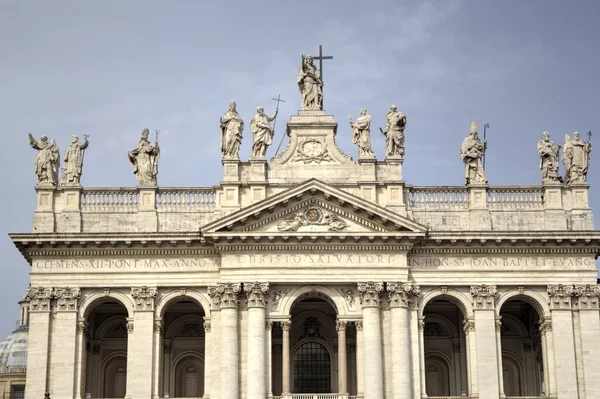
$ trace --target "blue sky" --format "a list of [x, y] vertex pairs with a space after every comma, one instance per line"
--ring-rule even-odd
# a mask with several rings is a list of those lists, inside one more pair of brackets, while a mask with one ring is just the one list
[[[91, 134], [90, 147], [86, 152], [82, 185], [119, 187], [136, 185], [126, 154], [135, 145], [143, 128], [161, 129], [160, 186], [213, 186], [221, 180], [218, 120], [233, 98], [247, 124], [260, 104], [271, 114], [276, 104], [270, 99], [280, 94], [287, 102], [281, 106], [276, 129], [277, 143], [287, 120], [301, 105], [295, 80], [301, 54], [315, 53], [320, 43], [335, 59], [325, 62], [325, 109], [339, 121], [338, 146], [356, 158], [346, 119], [366, 107], [373, 118], [372, 141], [378, 158], [383, 159], [384, 139], [378, 132], [391, 103], [408, 116], [404, 178], [413, 185], [463, 185], [463, 165], [459, 157], [460, 143], [468, 133], [471, 120], [490, 124], [486, 170], [491, 185], [540, 184], [536, 144], [545, 129], [562, 145], [564, 133], [595, 131], [600, 135], [599, 111], [600, 31], [600, 1], [531, 0], [307, 1], [104, 1], [100, 2], [0, 0], [0, 138], [4, 146], [0, 166], [4, 188], [0, 201], [0, 239], [2, 286], [0, 293], [0, 338], [11, 331], [18, 316], [18, 305], [28, 282], [29, 267], [11, 243], [6, 233], [30, 231], [35, 202], [34, 150], [28, 147], [27, 132], [56, 139], [62, 154], [72, 134]], [[600, 209], [596, 154], [592, 153], [589, 177], [592, 209]], [[247, 160], [251, 145], [251, 134], [246, 126], [240, 157]]]

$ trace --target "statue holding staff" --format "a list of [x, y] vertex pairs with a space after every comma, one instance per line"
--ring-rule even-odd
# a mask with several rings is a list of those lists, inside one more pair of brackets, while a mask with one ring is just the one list
[[302, 98], [302, 110], [321, 110], [323, 96], [322, 92], [323, 84], [319, 70], [314, 64], [314, 58], [310, 55], [302, 56], [302, 64], [298, 72], [297, 82]]
[[84, 134], [84, 142], [82, 145], [79, 141], [79, 137], [75, 135], [71, 135], [71, 143], [64, 153], [64, 161], [67, 166], [62, 168], [63, 172], [60, 184], [67, 186], [76, 186], [80, 185], [80, 180], [82, 173], [83, 162], [85, 151], [89, 144], [88, 140], [89, 136]]
[[128, 152], [129, 161], [134, 165], [134, 173], [138, 181], [139, 186], [157, 186], [158, 162], [160, 154], [160, 149], [158, 143], [158, 135], [159, 131], [156, 131], [156, 136], [155, 143], [151, 143], [148, 139], [149, 135], [149, 131], [147, 128], [142, 131], [142, 136], [136, 147], [132, 150]]
[[477, 183], [484, 184], [488, 182], [482, 165], [482, 158], [485, 153], [487, 146], [486, 140], [482, 143], [479, 138], [477, 132], [477, 123], [472, 121], [470, 134], [463, 141], [460, 154], [461, 158], [465, 164], [465, 177], [467, 185]]
[[58, 174], [60, 159], [59, 150], [54, 140], [49, 143], [47, 136], [41, 136], [39, 141], [36, 141], [33, 137], [31, 133], [29, 133], [30, 146], [38, 151], [35, 162], [35, 170], [38, 180], [37, 185], [52, 185], [56, 186], [58, 182]]
[[250, 123], [252, 134], [253, 132], [252, 158], [258, 158], [265, 157], [267, 149], [272, 143], [274, 132], [270, 122], [274, 120], [278, 113], [278, 109], [276, 109], [275, 113], [270, 117], [264, 114], [264, 108], [260, 106], [257, 109], [257, 114], [252, 119]]
[[370, 136], [370, 130], [371, 116], [367, 114], [367, 110], [362, 107], [360, 116], [353, 123], [352, 117], [349, 118], [349, 122], [352, 129], [352, 143], [357, 145], [359, 152], [359, 158], [374, 158], [374, 153], [372, 150]]
[[542, 172], [542, 182], [546, 183], [547, 182], [561, 181], [562, 179], [558, 176], [559, 160], [559, 154], [560, 146], [554, 143], [550, 138], [549, 134], [546, 130], [542, 135], [543, 139], [538, 142], [537, 149], [538, 153], [540, 156], [540, 168]]
[[236, 108], [236, 101], [230, 101], [229, 109], [220, 120], [221, 136], [221, 148], [223, 159], [239, 159], [239, 150], [242, 140], [242, 134], [244, 123]]
[[589, 163], [589, 155], [592, 149], [591, 143], [589, 141], [581, 140], [579, 132], [575, 132], [572, 140], [567, 133], [565, 136], [565, 143], [563, 153], [563, 162], [565, 166], [565, 183], [569, 184], [577, 182], [586, 182]]

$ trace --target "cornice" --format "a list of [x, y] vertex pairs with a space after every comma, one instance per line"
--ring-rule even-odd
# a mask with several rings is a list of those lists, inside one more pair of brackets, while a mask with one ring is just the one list
[[263, 251], [266, 252], [305, 252], [348, 251], [392, 252], [406, 252], [410, 251], [411, 245], [379, 244], [356, 244], [352, 243], [344, 244], [324, 243], [295, 243], [273, 244], [263, 244], [250, 243], [246, 244], [236, 244], [218, 245], [219, 252]]

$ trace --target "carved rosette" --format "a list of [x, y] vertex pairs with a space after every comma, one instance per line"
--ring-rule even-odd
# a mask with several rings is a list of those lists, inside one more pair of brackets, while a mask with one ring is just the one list
[[413, 298], [420, 295], [420, 287], [408, 282], [404, 283], [387, 283], [388, 301], [391, 307], [399, 307], [408, 308], [413, 301]]
[[136, 311], [154, 311], [155, 298], [158, 292], [157, 288], [153, 288], [145, 286], [139, 287], [131, 287], [131, 296], [133, 297]]
[[244, 290], [246, 294], [247, 298], [246, 302], [249, 308], [255, 307], [259, 307], [264, 308], [267, 303], [267, 294], [269, 290], [269, 283], [264, 283], [254, 282], [252, 283], [244, 283]]
[[357, 285], [359, 296], [360, 302], [363, 308], [372, 307], [380, 307], [380, 295], [383, 291], [384, 286], [382, 282], [359, 282]]
[[76, 311], [78, 307], [78, 300], [80, 297], [81, 293], [79, 288], [64, 287], [54, 288], [53, 296], [57, 299], [56, 306], [57, 311]]
[[471, 286], [470, 292], [473, 297], [473, 304], [476, 309], [494, 309], [495, 304], [495, 300], [497, 293], [497, 287], [494, 285], [484, 285]]
[[469, 319], [464, 319], [463, 322], [463, 329], [466, 335], [467, 334], [468, 336], [469, 332], [475, 331], [475, 324], [473, 320]]
[[584, 286], [574, 286], [574, 292], [576, 303], [577, 308], [582, 309], [591, 309], [596, 310], [600, 308], [600, 286], [596, 285], [588, 285]]
[[238, 296], [241, 290], [241, 283], [224, 283], [216, 286], [212, 286], [208, 288], [208, 294], [212, 301], [212, 306], [216, 309], [233, 308], [237, 308], [239, 303]]
[[348, 325], [348, 321], [338, 320], [336, 322], [336, 329], [339, 333], [340, 332], [346, 331]]
[[551, 332], [552, 330], [552, 324], [550, 319], [548, 318], [542, 318], [538, 323], [538, 327], [540, 332], [542, 336], [546, 335], [547, 332]]
[[26, 299], [30, 301], [30, 311], [50, 311], [50, 301], [53, 295], [53, 289], [49, 287], [28, 287], [26, 291]]
[[572, 297], [575, 293], [575, 289], [573, 285], [564, 285], [561, 284], [557, 285], [549, 285], [547, 288], [547, 292], [550, 298], [550, 305], [552, 309], [571, 309], [572, 303]]

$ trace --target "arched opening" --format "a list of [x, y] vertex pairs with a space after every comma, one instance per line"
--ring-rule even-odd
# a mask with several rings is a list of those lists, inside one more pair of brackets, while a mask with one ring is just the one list
[[427, 303], [423, 311], [424, 319], [423, 331], [424, 341], [426, 394], [431, 397], [442, 396], [459, 396], [464, 393], [468, 393], [467, 356], [466, 338], [462, 326], [465, 316], [458, 306], [454, 303], [444, 299], [437, 299]]
[[529, 303], [522, 299], [511, 299], [503, 304], [500, 310], [501, 322], [500, 330], [502, 355], [502, 365], [504, 392], [507, 397], [532, 396], [539, 396], [543, 389], [543, 355], [541, 338], [538, 327], [540, 318], [536, 309]]
[[125, 398], [126, 392], [128, 328], [127, 327], [127, 308], [115, 300], [106, 300], [93, 308], [87, 317], [88, 327], [88, 339], [86, 347], [85, 388], [85, 394], [89, 393], [92, 397], [109, 398]]
[[162, 343], [162, 373], [161, 396], [169, 395], [171, 397], [183, 398], [188, 397], [200, 397], [204, 396], [205, 378], [205, 340], [204, 319], [205, 313], [202, 307], [190, 298], [182, 297], [181, 299], [169, 304], [163, 316], [164, 333]]

